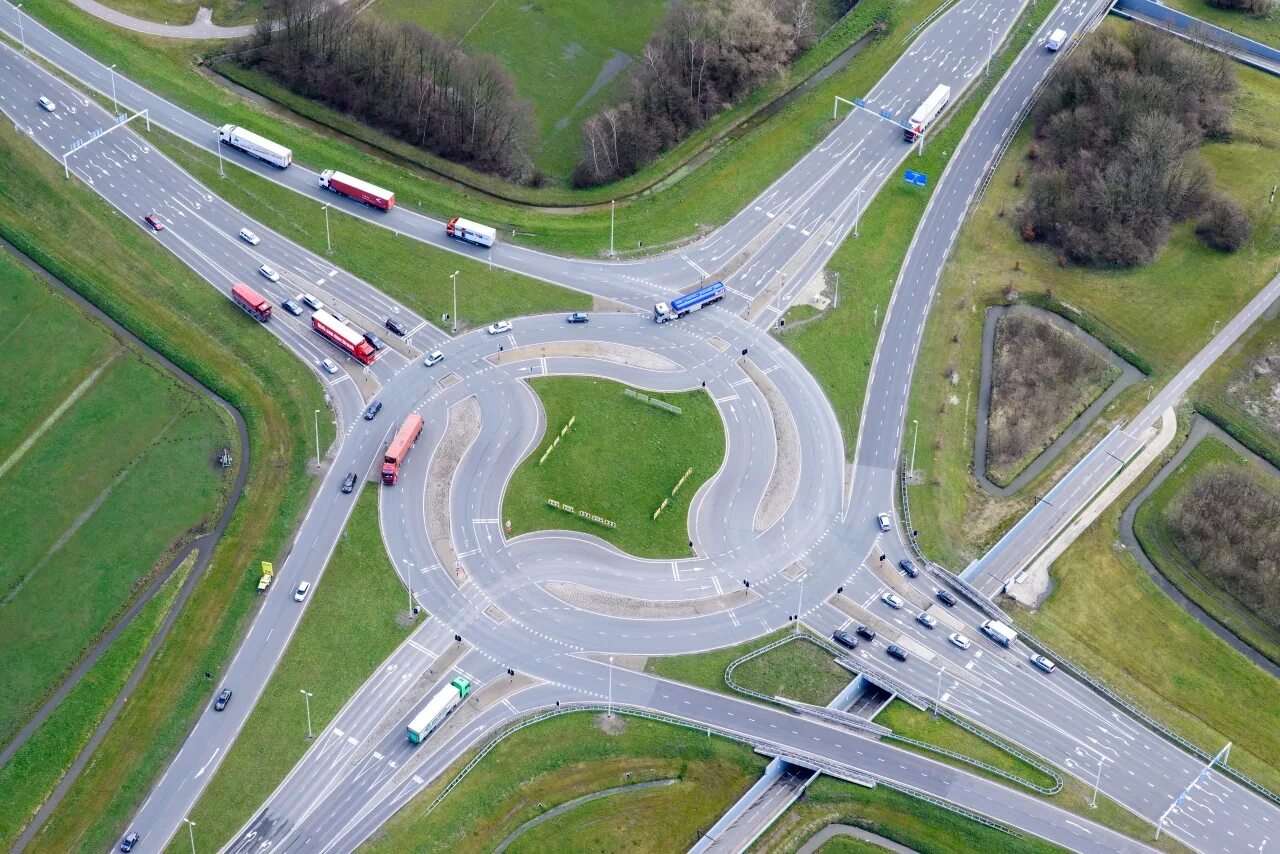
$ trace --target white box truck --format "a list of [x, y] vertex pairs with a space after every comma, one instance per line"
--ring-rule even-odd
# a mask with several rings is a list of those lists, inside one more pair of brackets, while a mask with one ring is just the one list
[[1003, 646], [1008, 647], [1016, 640], [1017, 635], [1012, 628], [1000, 621], [994, 620], [988, 620], [982, 624], [981, 629], [990, 639]]
[[1049, 51], [1054, 52], [1058, 51], [1066, 42], [1067, 38], [1067, 34], [1065, 30], [1059, 28], [1053, 30], [1046, 41], [1046, 46]]
[[241, 150], [257, 158], [280, 168], [288, 168], [292, 159], [292, 150], [242, 128], [229, 124], [221, 127], [218, 132], [219, 141]]
[[496, 229], [461, 218], [455, 217], [446, 224], [446, 232], [449, 237], [484, 247], [491, 247], [496, 240]]

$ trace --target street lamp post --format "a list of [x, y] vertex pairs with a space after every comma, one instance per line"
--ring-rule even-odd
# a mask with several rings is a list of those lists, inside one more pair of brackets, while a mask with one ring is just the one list
[[23, 52], [26, 52], [25, 38], [23, 22], [23, 16], [21, 11], [23, 4], [19, 3], [16, 6], [20, 31], [20, 40]]
[[614, 656], [609, 656], [608, 683], [608, 702], [607, 706], [608, 710], [608, 716], [612, 718], [612, 677]]
[[993, 57], [994, 49], [994, 36], [996, 32], [995, 28], [990, 28], [989, 31], [989, 54], [988, 54], [984, 76], [989, 76], [990, 68], [990, 64]]
[[223, 163], [221, 143], [221, 137], [218, 135], [219, 131], [215, 128], [215, 135], [217, 139], [215, 146], [218, 155], [219, 167], [219, 178], [225, 178]]
[[194, 829], [195, 823], [189, 820], [189, 818], [184, 817], [183, 821], [188, 825], [190, 842], [191, 846], [192, 854], [195, 854], [194, 833]]
[[909, 477], [915, 470], [915, 466], [914, 466], [918, 436], [918, 419], [911, 419], [914, 426], [912, 452], [911, 457], [910, 468], [908, 473]]
[[452, 283], [453, 305], [453, 311], [451, 316], [452, 324], [451, 329], [453, 334], [457, 332], [457, 296], [456, 281], [460, 271], [455, 271], [451, 276]]
[[307, 736], [308, 740], [314, 739], [313, 737], [309, 705], [309, 701], [313, 694], [305, 690], [300, 690], [300, 691], [304, 697], [304, 701], [306, 706], [307, 730]]
[[116, 90], [114, 74], [114, 69], [116, 68], [116, 64], [109, 65], [109, 70], [111, 79], [113, 106], [113, 114], [118, 116], [119, 112], [118, 103], [116, 95]]
[[941, 688], [941, 683], [943, 672], [943, 668], [938, 668], [938, 676], [933, 715], [936, 719], [939, 713]]
[[326, 234], [327, 250], [329, 254], [332, 254], [332, 246], [328, 212], [330, 205], [326, 203], [323, 207], [325, 219]]
[[318, 414], [320, 409], [314, 410], [315, 430], [316, 461], [318, 468], [320, 465], [320, 450], [318, 432]]
[[615, 203], [616, 200], [611, 200], [611, 207], [610, 211], [611, 215], [610, 220], [610, 248], [609, 253], [611, 258], [615, 255], [614, 240], [615, 229], [614, 225], [615, 221], [614, 217]]
[[1098, 770], [1092, 797], [1090, 804], [1090, 808], [1096, 808], [1096, 801], [1099, 788], [1101, 775], [1103, 768], [1104, 757], [1100, 755], [1099, 758]]
[[859, 232], [858, 225], [860, 217], [861, 205], [862, 186], [860, 183], [855, 191], [857, 195], [855, 203], [855, 216], [853, 232], [855, 238], [860, 237]]

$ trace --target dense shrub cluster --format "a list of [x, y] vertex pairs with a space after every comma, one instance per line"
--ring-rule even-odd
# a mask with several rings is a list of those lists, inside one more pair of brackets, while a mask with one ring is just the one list
[[1168, 521], [1177, 549], [1195, 565], [1272, 626], [1280, 627], [1280, 525], [1280, 500], [1255, 479], [1237, 468], [1219, 467], [1200, 476], [1168, 510]]
[[672, 147], [719, 112], [744, 98], [751, 90], [785, 68], [790, 61], [812, 39], [812, 0], [681, 0], [669, 10], [624, 83], [622, 100], [585, 120], [583, 152], [572, 178], [576, 186], [595, 186], [630, 175], [662, 151]]
[[511, 75], [490, 55], [466, 55], [440, 37], [409, 23], [387, 23], [371, 17], [356, 17], [359, 4], [336, 6], [328, 0], [275, 0], [271, 15], [262, 18], [241, 61], [274, 77], [294, 91], [352, 115], [378, 129], [432, 153], [475, 168], [521, 180], [531, 172], [529, 152], [538, 131], [530, 103], [519, 98]]
[[1035, 106], [1034, 116], [1038, 156], [1033, 170], [1029, 200], [1023, 211], [1022, 234], [1028, 240], [1045, 240], [1068, 258], [1079, 263], [1130, 266], [1150, 261], [1167, 240], [1175, 223], [1194, 217], [1209, 206], [1203, 226], [1205, 239], [1222, 248], [1237, 248], [1248, 235], [1248, 219], [1238, 207], [1213, 198], [1211, 174], [1197, 151], [1203, 140], [1228, 138], [1235, 79], [1226, 57], [1181, 41], [1150, 28], [1135, 27], [1123, 39], [1100, 30], [1064, 63]]

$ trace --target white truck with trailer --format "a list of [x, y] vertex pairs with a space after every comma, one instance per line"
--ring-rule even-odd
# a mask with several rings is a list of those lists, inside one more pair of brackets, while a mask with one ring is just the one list
[[414, 744], [420, 743], [445, 721], [470, 693], [471, 683], [467, 678], [457, 677], [435, 694], [424, 708], [412, 719], [407, 728], [407, 739]]
[[951, 92], [948, 85], [938, 85], [929, 96], [912, 115], [903, 129], [904, 141], [914, 142], [941, 114], [949, 103]]
[[286, 168], [292, 163], [292, 150], [238, 126], [227, 124], [218, 129], [219, 142], [236, 148], [279, 168]]
[[495, 229], [456, 216], [446, 224], [446, 232], [449, 237], [486, 248], [490, 247], [495, 243], [497, 234]]

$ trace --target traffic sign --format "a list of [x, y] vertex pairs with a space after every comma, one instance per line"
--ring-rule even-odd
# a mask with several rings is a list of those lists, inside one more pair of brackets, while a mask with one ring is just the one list
[[881, 108], [879, 111], [879, 115], [884, 118], [897, 121], [892, 110], [888, 108]]
[[866, 108], [867, 105], [865, 99], [861, 98], [855, 98], [854, 103], [857, 107], [862, 108]]
[[913, 170], [905, 170], [904, 178], [907, 183], [924, 188], [927, 184], [927, 174]]

